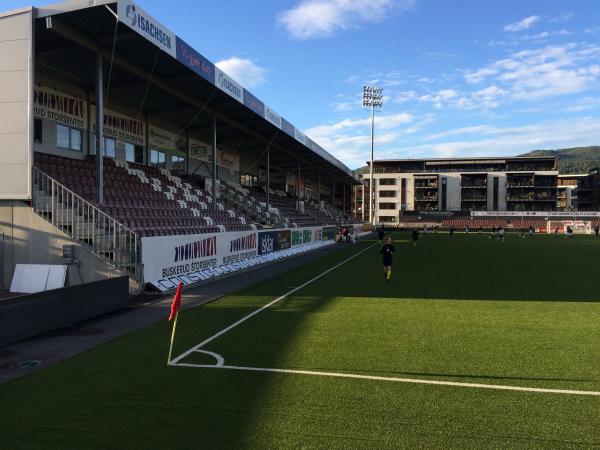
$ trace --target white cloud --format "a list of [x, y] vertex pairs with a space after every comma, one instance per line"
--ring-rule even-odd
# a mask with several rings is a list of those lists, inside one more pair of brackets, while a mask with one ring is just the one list
[[404, 103], [413, 100], [417, 97], [417, 95], [415, 91], [405, 91], [401, 92], [394, 98], [391, 100], [395, 103]]
[[580, 112], [600, 108], [600, 97], [585, 97], [578, 100], [574, 103], [566, 107], [566, 110], [570, 112]]
[[471, 84], [476, 84], [491, 80], [506, 90], [509, 97], [514, 100], [534, 100], [546, 97], [577, 93], [598, 87], [600, 80], [600, 45], [572, 44], [553, 46], [532, 50], [525, 50], [512, 54], [507, 58], [501, 59], [475, 71], [469, 71], [465, 73], [465, 80]]
[[449, 102], [458, 97], [458, 92], [453, 89], [445, 89], [435, 92], [437, 93], [423, 95], [419, 97], [419, 100], [423, 102], [428, 102], [432, 103], [435, 108], [439, 109]]
[[357, 106], [356, 103], [348, 102], [334, 102], [332, 105], [335, 111], [338, 112], [347, 112], [353, 109]]
[[217, 67], [230, 76], [239, 83], [248, 88], [252, 88], [260, 85], [266, 83], [266, 69], [256, 64], [253, 60], [235, 56], [230, 58], [222, 60], [216, 63]]
[[533, 35], [529, 35], [521, 36], [520, 40], [529, 41], [536, 41], [547, 40], [553, 37], [562, 37], [571, 35], [571, 32], [565, 29], [553, 31], [546, 31]]
[[594, 27], [592, 28], [587, 28], [584, 30], [585, 34], [592, 35], [600, 34], [600, 27]]
[[395, 11], [404, 11], [414, 8], [418, 0], [303, 0], [296, 6], [279, 14], [278, 21], [294, 39], [302, 40], [334, 36], [337, 32], [356, 28], [366, 23], [376, 23], [385, 20]]
[[[305, 131], [306, 134], [312, 137], [317, 135], [332, 134], [340, 131], [349, 130], [360, 128], [370, 127], [371, 123], [371, 119], [369, 116], [364, 118], [356, 119], [345, 119], [336, 123], [316, 126]], [[409, 123], [413, 120], [413, 115], [406, 113], [384, 115], [380, 114], [375, 116], [375, 126], [379, 129], [394, 129], [401, 125]]]
[[[304, 131], [306, 135], [318, 143], [329, 152], [352, 167], [358, 167], [363, 165], [370, 152], [370, 127], [371, 121], [370, 117], [358, 119], [346, 119], [335, 123], [316, 126]], [[406, 113], [397, 113], [399, 114], [376, 115], [375, 125], [376, 129], [375, 136], [375, 142], [377, 146], [386, 146], [397, 142], [404, 133], [399, 128], [412, 122], [413, 116]], [[378, 148], [378, 157], [383, 157], [381, 152]]]
[[[578, 119], [550, 121], [532, 125], [509, 127], [503, 127], [483, 125], [460, 128], [428, 136], [423, 140], [438, 140], [452, 136], [463, 136], [463, 140], [441, 142], [416, 146], [410, 148], [413, 154], [432, 157], [438, 157], [496, 156], [522, 154], [534, 149], [550, 149], [591, 145], [596, 145], [600, 140], [600, 118], [587, 117]], [[400, 149], [399, 154], [408, 150]]]
[[547, 22], [550, 23], [559, 23], [568, 21], [572, 19], [575, 15], [575, 13], [571, 11], [567, 11], [560, 14], [559, 15], [547, 18]]
[[504, 27], [504, 31], [511, 32], [516, 32], [528, 29], [534, 25], [535, 23], [540, 21], [540, 16], [534, 15], [525, 18], [517, 22], [512, 23]]

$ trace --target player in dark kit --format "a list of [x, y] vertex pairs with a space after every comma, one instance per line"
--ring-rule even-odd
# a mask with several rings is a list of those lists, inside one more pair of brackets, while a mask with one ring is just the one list
[[417, 229], [413, 229], [411, 233], [411, 240], [413, 244], [414, 248], [415, 246], [416, 248], [419, 237], [419, 232]]
[[388, 237], [385, 244], [381, 248], [380, 253], [382, 254], [383, 258], [384, 273], [384, 277], [389, 284], [392, 270], [393, 257], [395, 249], [392, 243], [392, 238]]
[[384, 240], [385, 232], [382, 224], [378, 232], [378, 237], [380, 242], [380, 246], [382, 246], [384, 244]]

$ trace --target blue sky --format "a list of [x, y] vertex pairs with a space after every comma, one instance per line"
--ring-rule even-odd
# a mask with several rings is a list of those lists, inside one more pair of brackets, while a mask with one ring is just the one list
[[[600, 145], [600, 9], [597, 0], [448, 1], [444, 0], [304, 0], [199, 2], [192, 0], [138, 0], [145, 9], [268, 104], [350, 167], [359, 167], [368, 159], [370, 150], [369, 112], [361, 107], [362, 86], [367, 83], [384, 87], [385, 104], [377, 116], [376, 158], [456, 157], [519, 154], [533, 149], [593, 145]], [[19, 0], [0, 0], [1, 10], [27, 4]]]

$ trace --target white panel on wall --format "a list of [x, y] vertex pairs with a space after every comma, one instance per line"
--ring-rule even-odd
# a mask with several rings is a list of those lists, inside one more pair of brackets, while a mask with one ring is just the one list
[[31, 199], [31, 188], [30, 184], [31, 174], [32, 138], [32, 121], [31, 112], [33, 43], [32, 42], [32, 9], [26, 9], [11, 15], [0, 17], [0, 55], [6, 55], [0, 59], [0, 119], [0, 199]]

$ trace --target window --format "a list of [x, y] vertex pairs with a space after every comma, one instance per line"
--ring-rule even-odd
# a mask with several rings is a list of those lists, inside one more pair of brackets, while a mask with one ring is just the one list
[[[393, 178], [382, 178], [380, 179], [379, 180], [379, 184], [382, 185], [393, 185], [397, 184], [394, 182], [397, 181]], [[374, 183], [375, 185], [375, 182]]]
[[35, 119], [34, 120], [34, 142], [37, 143], [41, 144], [43, 140], [43, 127], [42, 120], [38, 118], [37, 118]]
[[82, 138], [81, 131], [77, 129], [70, 129], [70, 149], [74, 151], [81, 151], [82, 149]]
[[135, 151], [136, 149], [134, 145], [129, 143], [125, 143], [125, 160], [129, 162], [136, 162], [135, 159]]
[[253, 175], [246, 174], [242, 174], [240, 177], [240, 183], [242, 186], [251, 187], [257, 186], [258, 182], [258, 177]]
[[57, 125], [56, 130], [56, 144], [58, 148], [63, 149], [70, 149], [70, 132], [69, 128], [61, 125]]
[[185, 168], [185, 158], [173, 155], [171, 157], [172, 164], [172, 168], [175, 169], [184, 170]]
[[396, 197], [396, 191], [380, 191], [379, 193], [379, 197], [382, 198], [389, 198]]
[[[115, 139], [104, 137], [104, 156], [112, 158], [116, 158], [116, 147], [117, 147]], [[92, 148], [92, 154], [96, 154], [96, 136], [94, 133], [93, 137]]]
[[113, 139], [105, 138], [104, 143], [104, 156], [106, 156], [114, 159], [116, 156], [116, 141]]
[[379, 209], [383, 210], [387, 210], [396, 209], [396, 204], [394, 203], [379, 203]]
[[57, 124], [56, 129], [56, 142], [57, 148], [62, 149], [71, 150], [80, 152], [82, 149], [82, 140], [81, 131], [77, 129], [71, 128], [61, 125]]
[[136, 146], [130, 143], [125, 143], [125, 157], [126, 161], [131, 162], [143, 164], [144, 160], [144, 148], [141, 146]]
[[396, 217], [394, 216], [379, 216], [379, 222], [393, 223], [396, 221]]
[[163, 168], [165, 167], [165, 153], [155, 150], [152, 149], [150, 153], [150, 165]]

